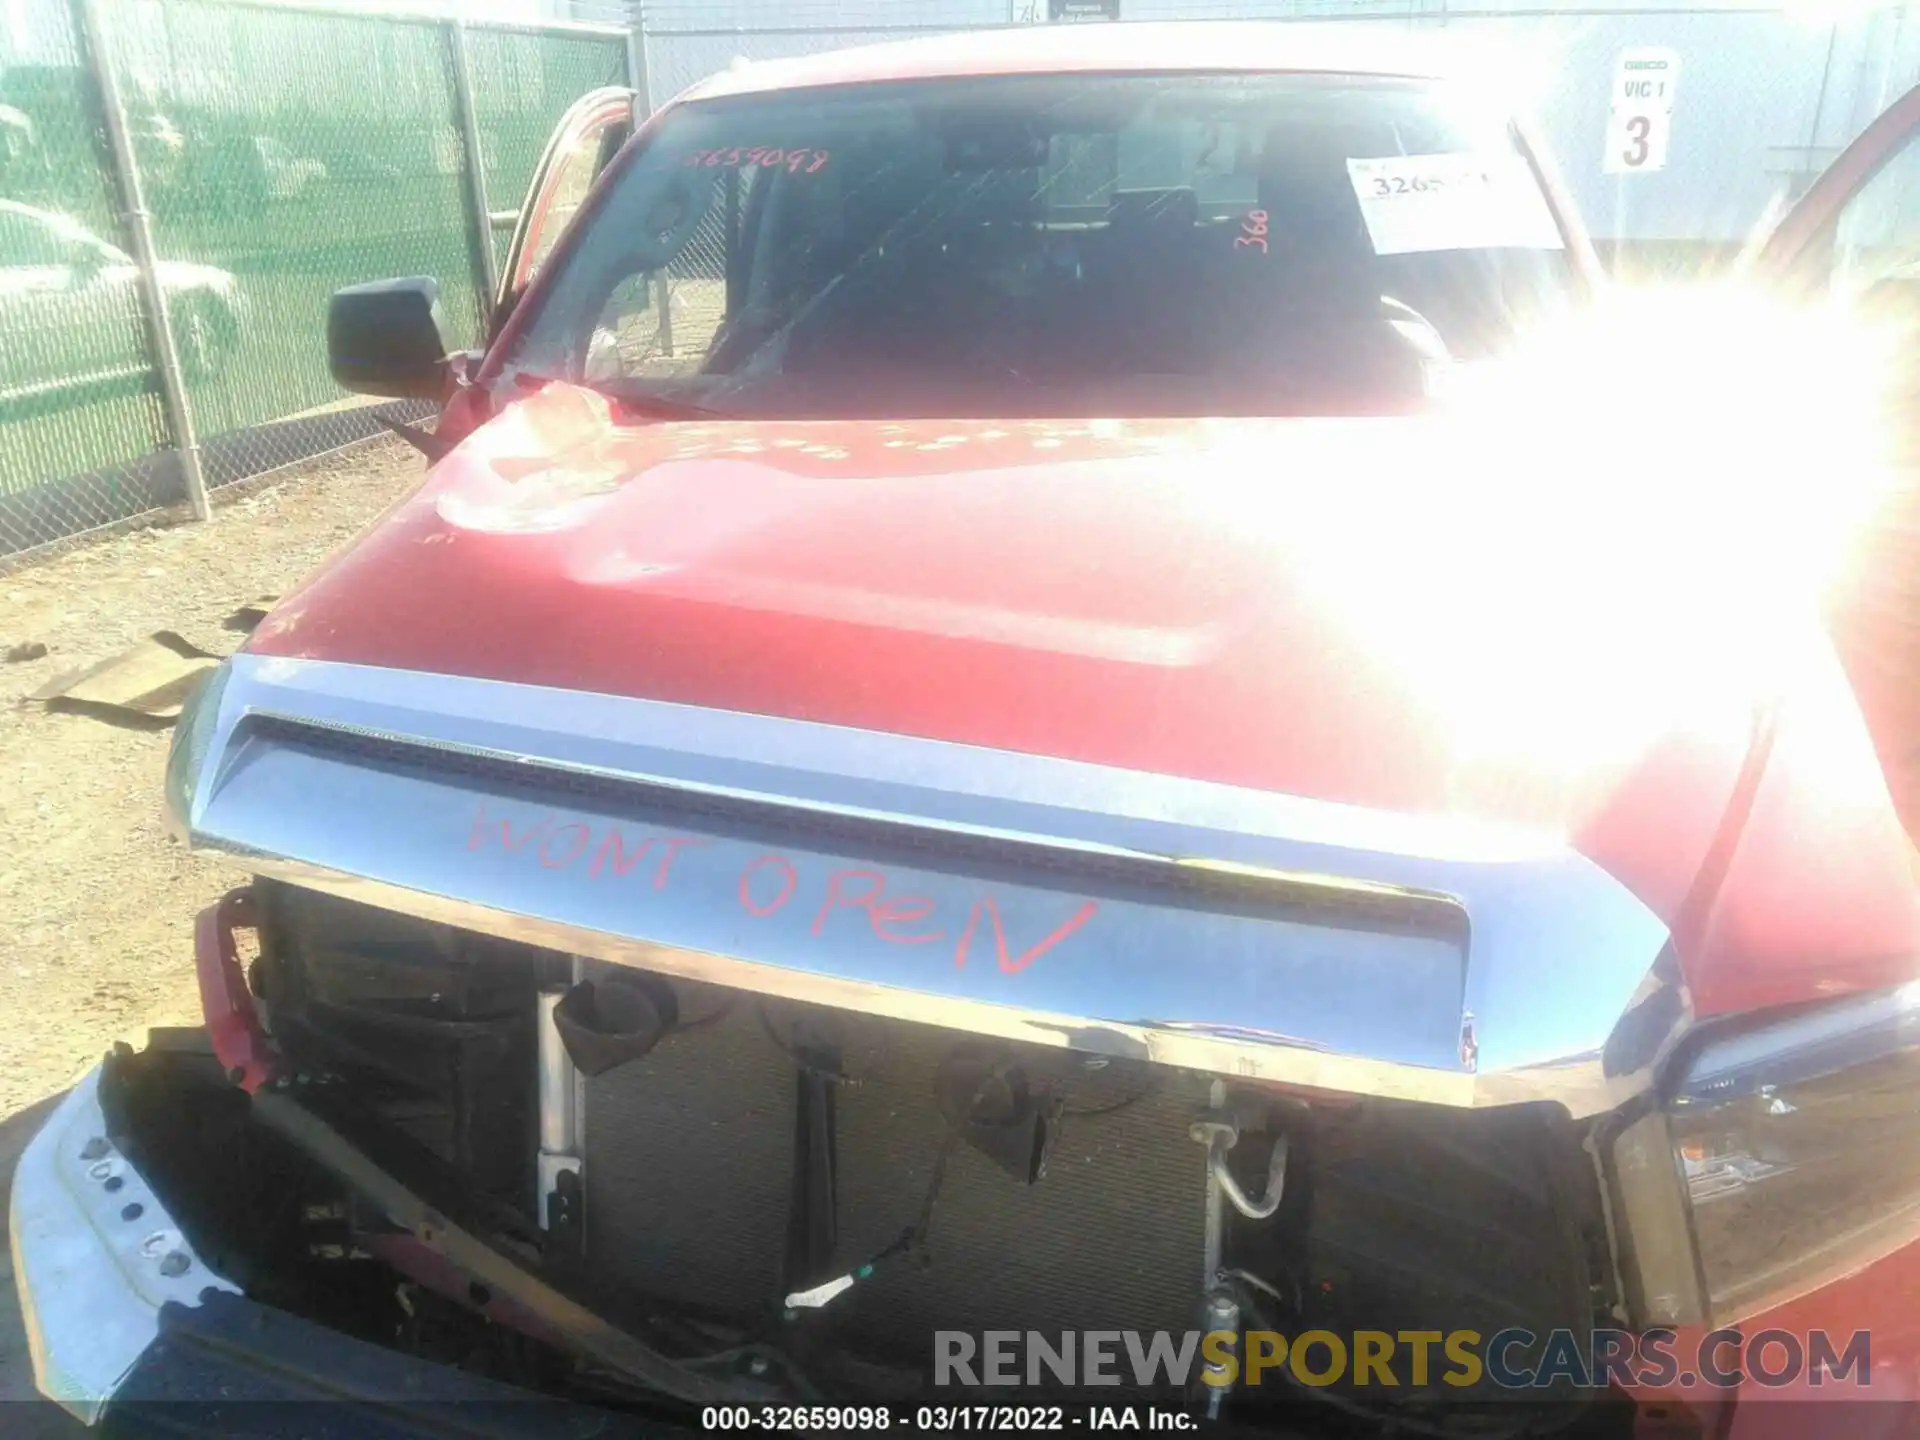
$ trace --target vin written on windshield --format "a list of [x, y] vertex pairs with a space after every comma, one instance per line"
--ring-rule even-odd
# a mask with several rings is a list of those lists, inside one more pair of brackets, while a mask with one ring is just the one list
[[[821, 417], [1397, 413], [1424, 404], [1437, 365], [1492, 356], [1572, 286], [1562, 227], [1510, 127], [1435, 83], [1279, 75], [1027, 77], [922, 81], [693, 103], [668, 113], [650, 144], [626, 158], [571, 252], [540, 292], [508, 363], [633, 398], [669, 399], [734, 414]], [[670, 280], [670, 315], [659, 314], [657, 276]]]

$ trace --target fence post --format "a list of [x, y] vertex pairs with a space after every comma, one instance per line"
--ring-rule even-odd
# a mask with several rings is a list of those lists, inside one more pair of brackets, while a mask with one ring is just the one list
[[[629, 84], [635, 91], [636, 128], [652, 115], [652, 109], [645, 32], [645, 6], [636, 0], [632, 8], [632, 22], [626, 34], [626, 66]], [[657, 349], [666, 358], [673, 358], [674, 346], [670, 306], [671, 288], [665, 266], [656, 270], [652, 283], [653, 301], [657, 311]]]
[[99, 0], [76, 0], [84, 44], [99, 95], [103, 122], [110, 144], [117, 193], [136, 261], [151, 345], [161, 380], [166, 413], [181, 465], [187, 497], [197, 520], [210, 520], [211, 514], [200, 449], [185, 388], [164, 287], [160, 281], [137, 159], [132, 146], [112, 55], [99, 12]]
[[652, 114], [652, 108], [645, 35], [645, 7], [637, 3], [633, 7], [632, 23], [626, 32], [626, 65], [629, 85], [637, 92], [636, 111], [641, 121]]
[[469, 60], [465, 23], [456, 17], [446, 22], [456, 99], [457, 116], [462, 135], [467, 185], [469, 243], [480, 316], [481, 343], [485, 343], [491, 330], [497, 286], [491, 214], [485, 180], [483, 147], [478, 127]]

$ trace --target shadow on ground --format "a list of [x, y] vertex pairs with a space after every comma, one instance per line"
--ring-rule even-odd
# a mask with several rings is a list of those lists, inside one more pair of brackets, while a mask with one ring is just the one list
[[[25, 1335], [14, 1286], [10, 1253], [0, 1250], [0, 1431], [11, 1440], [75, 1440], [89, 1432], [55, 1405], [40, 1399], [34, 1388]], [[4, 1228], [9, 1205], [13, 1172], [19, 1155], [61, 1098], [56, 1095], [0, 1120], [0, 1228]]]

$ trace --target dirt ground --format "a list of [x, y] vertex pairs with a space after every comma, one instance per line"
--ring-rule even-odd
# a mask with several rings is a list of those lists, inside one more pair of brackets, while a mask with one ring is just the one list
[[0, 665], [0, 1023], [0, 1117], [64, 1088], [117, 1037], [137, 1041], [152, 1024], [197, 1023], [199, 1012], [190, 953], [193, 914], [236, 882], [238, 873], [186, 853], [163, 826], [159, 799], [170, 731], [140, 732], [20, 703], [22, 698], [62, 671], [108, 656], [158, 629], [171, 629], [205, 649], [227, 653], [244, 637], [221, 626], [239, 604], [285, 591], [419, 480], [420, 457], [397, 441], [381, 441], [314, 462], [217, 511], [211, 523], [134, 532], [77, 549], [0, 578], [0, 648], [38, 640], [50, 649], [43, 660]]

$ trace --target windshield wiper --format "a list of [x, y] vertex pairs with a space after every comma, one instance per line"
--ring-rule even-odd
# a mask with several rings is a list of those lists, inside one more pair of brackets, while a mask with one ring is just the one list
[[661, 419], [701, 419], [730, 418], [729, 412], [674, 398], [646, 392], [634, 393], [608, 389], [608, 394], [622, 407], [648, 418]]
[[516, 370], [510, 377], [510, 382], [519, 390], [536, 391], [550, 384], [569, 384], [592, 390], [607, 397], [623, 408], [644, 418], [665, 420], [730, 418], [728, 412], [652, 392], [625, 390], [612, 383], [569, 379], [528, 370]]
[[424, 456], [429, 465], [436, 464], [455, 448], [453, 443], [410, 424], [399, 422], [375, 411], [371, 413], [374, 420], [397, 436]]

